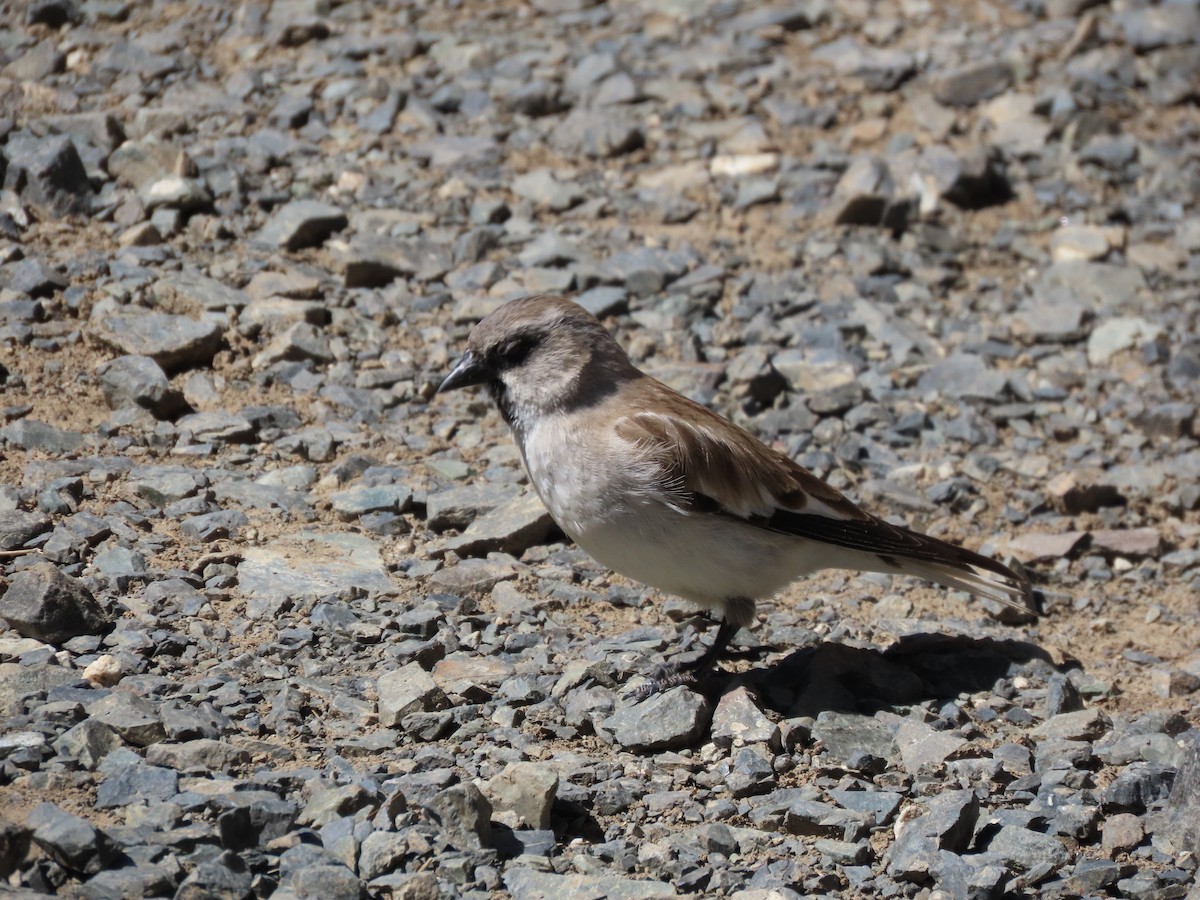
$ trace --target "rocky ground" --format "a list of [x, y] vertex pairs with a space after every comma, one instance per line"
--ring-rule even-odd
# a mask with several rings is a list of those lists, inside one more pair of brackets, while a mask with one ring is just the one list
[[[743, 897], [1183, 897], [1194, 889], [1200, 800], [1200, 464], [1195, 403], [1200, 374], [1200, 9], [1193, 2], [740, 0], [444, 0], [206, 0], [9, 0], [0, 4], [0, 619], [0, 873], [12, 893], [90, 897]], [[503, 425], [478, 395], [433, 395], [474, 321], [508, 297], [565, 291], [604, 319], [643, 368], [731, 417], [878, 512], [1027, 567], [1046, 603], [1036, 622], [911, 580], [826, 572], [765, 603], [722, 678], [635, 704], [627, 692], [658, 665], [697, 652], [704, 624], [687, 605], [613, 576], [563, 540], [529, 491]]]

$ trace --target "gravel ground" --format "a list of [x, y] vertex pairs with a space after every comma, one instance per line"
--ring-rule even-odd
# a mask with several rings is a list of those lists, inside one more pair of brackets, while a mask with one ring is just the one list
[[[0, 870], [12, 896], [236, 898], [655, 897], [1199, 897], [1200, 745], [1200, 462], [1196, 402], [1200, 365], [1200, 6], [1083, 0], [590, 1], [12, 0], [0, 3], [0, 611]], [[528, 489], [504, 425], [479, 395], [433, 395], [475, 320], [510, 297], [565, 292], [603, 318], [642, 368], [735, 420], [879, 513], [1026, 567], [1045, 598], [1036, 622], [911, 580], [823, 572], [764, 605], [719, 679], [633, 704], [627, 692], [658, 665], [696, 653], [704, 626], [689, 606], [613, 576], [564, 540]]]

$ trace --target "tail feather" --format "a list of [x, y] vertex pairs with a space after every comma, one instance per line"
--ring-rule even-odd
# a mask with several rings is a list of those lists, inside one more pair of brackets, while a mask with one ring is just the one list
[[771, 518], [755, 524], [773, 531], [820, 542], [832, 548], [828, 567], [861, 568], [889, 573], [919, 576], [951, 588], [965, 590], [975, 595], [1002, 603], [1028, 614], [1038, 614], [1036, 598], [1028, 577], [992, 559], [942, 540], [921, 534], [872, 516], [853, 519], [833, 519], [825, 515], [780, 509]]
[[926, 560], [900, 559], [895, 561], [898, 572], [924, 578], [946, 587], [965, 591], [981, 598], [995, 601], [1029, 614], [1037, 614], [1037, 607], [1032, 587], [1027, 578], [989, 559], [986, 567], [964, 562], [935, 562]]

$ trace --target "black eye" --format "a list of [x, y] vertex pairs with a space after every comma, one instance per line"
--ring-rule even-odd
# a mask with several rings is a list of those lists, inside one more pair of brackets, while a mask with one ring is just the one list
[[495, 354], [500, 368], [510, 368], [520, 365], [537, 344], [537, 338], [531, 335], [522, 335], [510, 339], [499, 345]]

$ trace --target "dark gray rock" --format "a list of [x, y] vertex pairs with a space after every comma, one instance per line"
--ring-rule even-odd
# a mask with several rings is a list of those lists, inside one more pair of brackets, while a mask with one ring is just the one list
[[1048, 866], [1050, 872], [1059, 869], [1070, 861], [1071, 853], [1059, 838], [1014, 825], [1006, 825], [999, 830], [987, 845], [988, 852], [998, 857], [1019, 871], [1027, 871]]
[[58, 135], [41, 140], [13, 142], [5, 149], [7, 169], [3, 182], [4, 187], [19, 194], [24, 202], [52, 217], [61, 217], [86, 211], [93, 192], [85, 167], [73, 142], [69, 137]]
[[657, 900], [661, 898], [674, 898], [680, 896], [669, 883], [635, 879], [609, 875], [559, 874], [519, 866], [506, 869], [503, 882], [514, 900], [554, 900], [554, 898], [592, 896], [609, 898], [613, 900]]
[[566, 155], [582, 155], [598, 159], [612, 158], [633, 152], [645, 144], [645, 134], [635, 116], [609, 108], [601, 111], [581, 108], [572, 110], [553, 130], [550, 137], [552, 145]]
[[22, 293], [32, 298], [48, 297], [68, 286], [68, 280], [60, 273], [49, 267], [39, 259], [28, 257], [0, 268], [0, 286]]
[[80, 635], [100, 635], [108, 632], [113, 625], [106, 613], [83, 583], [67, 575], [51, 563], [41, 562], [16, 574], [0, 600], [0, 617], [21, 635], [58, 645]]
[[911, 199], [899, 194], [887, 164], [880, 159], [864, 156], [858, 158], [848, 167], [836, 186], [834, 193], [833, 222], [842, 225], [863, 225], [887, 228], [897, 233], [903, 231], [910, 216], [912, 205]]
[[145, 805], [167, 801], [178, 793], [178, 774], [172, 769], [137, 763], [106, 772], [97, 789], [96, 809], [122, 808], [132, 805]]
[[30, 846], [31, 832], [29, 828], [10, 822], [2, 822], [0, 826], [0, 877], [7, 878], [20, 867], [25, 860]]
[[548, 512], [536, 494], [523, 493], [475, 519], [461, 535], [444, 540], [438, 550], [439, 554], [452, 551], [463, 557], [480, 556], [496, 551], [518, 555], [530, 547], [543, 542], [555, 526]]
[[0, 510], [0, 550], [15, 550], [23, 548], [33, 539], [51, 529], [52, 525], [49, 518], [40, 512], [27, 512], [15, 509]]
[[825, 752], [835, 761], [852, 768], [859, 768], [865, 765], [872, 768], [897, 755], [898, 749], [894, 736], [882, 723], [870, 717], [850, 713], [824, 712], [818, 716], [813, 729], [813, 738], [824, 745]]
[[492, 840], [492, 804], [474, 783], [466, 783], [449, 787], [433, 796], [426, 805], [427, 811], [445, 839], [450, 845], [465, 851], [478, 850], [490, 847]]
[[58, 863], [71, 872], [83, 874], [94, 874], [108, 865], [117, 854], [117, 848], [106, 833], [95, 828], [82, 818], [68, 813], [52, 803], [43, 802], [32, 810], [26, 818], [26, 826], [32, 830], [32, 841]]

